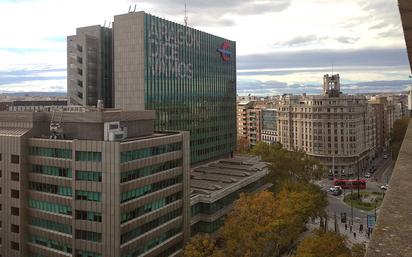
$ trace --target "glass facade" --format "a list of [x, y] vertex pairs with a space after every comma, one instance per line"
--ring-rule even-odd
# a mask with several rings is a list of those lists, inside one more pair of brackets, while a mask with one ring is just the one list
[[98, 253], [86, 251], [80, 250], [76, 250], [76, 252], [75, 257], [102, 257], [102, 255]]
[[190, 131], [191, 139], [190, 147], [191, 151], [191, 162], [193, 163], [230, 153], [234, 150], [236, 142], [236, 43], [220, 37], [215, 36], [175, 23], [149, 15], [145, 13], [145, 84], [144, 88], [145, 96], [145, 109], [156, 110], [156, 130], [183, 130]]
[[101, 162], [102, 158], [102, 156], [101, 152], [96, 152], [80, 151], [76, 151], [76, 161], [88, 161], [97, 162]]
[[84, 191], [80, 190], [76, 190], [76, 194], [75, 196], [76, 200], [81, 200], [92, 201], [101, 202], [101, 194], [100, 192]]
[[68, 244], [64, 243], [51, 239], [46, 238], [41, 236], [33, 235], [30, 238], [30, 242], [50, 248], [66, 253], [72, 253], [72, 251], [71, 244]]
[[276, 110], [270, 109], [262, 109], [262, 126], [263, 130], [270, 130], [277, 131], [277, 115]]

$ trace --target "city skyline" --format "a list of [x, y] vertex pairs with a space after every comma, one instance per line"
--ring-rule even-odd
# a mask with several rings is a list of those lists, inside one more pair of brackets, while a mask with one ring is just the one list
[[[197, 29], [237, 41], [238, 55], [238, 70], [237, 93], [243, 95], [251, 93], [257, 95], [271, 95], [287, 93], [319, 93], [321, 89], [321, 75], [334, 71], [343, 75], [342, 90], [349, 93], [400, 91], [407, 87], [409, 71], [405, 46], [396, 1], [377, 0], [372, 2], [357, 0], [341, 1], [337, 3], [321, 0], [279, 0], [270, 2], [254, 1], [220, 2], [215, 1], [205, 4], [195, 1], [187, 1], [189, 18], [188, 25]], [[82, 4], [85, 8], [77, 8], [76, 1], [59, 1], [59, 3], [45, 0], [25, 1], [13, 1], [1, 0], [0, 5], [0, 16], [4, 19], [3, 24], [14, 24], [10, 26], [5, 26], [3, 34], [8, 36], [0, 41], [0, 91], [53, 91], [62, 92], [66, 91], [66, 36], [74, 33], [76, 27], [92, 24], [108, 25], [113, 14], [125, 13], [136, 4], [136, 10], [144, 10], [157, 16], [181, 23], [184, 17], [184, 1], [136, 1], [88, 1]]]

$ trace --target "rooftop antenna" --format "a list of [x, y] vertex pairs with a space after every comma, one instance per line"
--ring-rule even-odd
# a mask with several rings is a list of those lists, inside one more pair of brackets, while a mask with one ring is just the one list
[[133, 12], [136, 12], [136, 6], [138, 5], [135, 4]]
[[188, 22], [187, 9], [187, 5], [185, 0], [185, 10], [184, 23], [186, 27]]
[[333, 62], [332, 65], [332, 75], [333, 77], [334, 66]]
[[105, 19], [103, 26], [104, 28], [106, 24], [106, 20]]
[[108, 28], [110, 28], [112, 24], [111, 20], [110, 22], [109, 20]]
[[128, 11], [130, 14], [131, 10], [131, 5], [129, 5], [129, 9]]

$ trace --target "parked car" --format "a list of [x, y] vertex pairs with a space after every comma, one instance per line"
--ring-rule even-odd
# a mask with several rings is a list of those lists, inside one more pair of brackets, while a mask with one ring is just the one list
[[365, 178], [370, 178], [371, 176], [368, 172], [366, 175], [365, 173]]
[[389, 187], [389, 185], [383, 185], [379, 188], [382, 190], [387, 190]]
[[383, 156], [384, 159], [387, 159], [388, 157], [387, 153], [386, 155], [385, 153]]

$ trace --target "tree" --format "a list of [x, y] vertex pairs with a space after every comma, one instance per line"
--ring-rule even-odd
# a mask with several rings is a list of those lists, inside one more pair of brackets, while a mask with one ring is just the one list
[[207, 234], [199, 234], [195, 236], [194, 236], [186, 246], [183, 253], [183, 257], [222, 257], [224, 256], [222, 252], [217, 245], [216, 240], [212, 238]]
[[325, 175], [326, 170], [322, 164], [316, 159], [307, 155], [304, 151], [290, 151], [283, 149], [280, 144], [269, 145], [263, 142], [259, 142], [251, 151], [252, 154], [261, 156], [261, 159], [269, 163], [269, 168], [270, 172], [267, 178], [267, 181], [275, 185], [275, 190], [285, 180], [299, 180], [307, 182], [319, 179]]
[[392, 156], [394, 160], [396, 160], [400, 150], [409, 122], [409, 118], [401, 118], [403, 119], [399, 119], [394, 122], [393, 129], [391, 133], [390, 147], [392, 151], [393, 155]]
[[350, 257], [351, 255], [350, 249], [346, 247], [346, 242], [345, 237], [337, 233], [329, 231], [325, 232], [320, 230], [315, 230], [313, 235], [305, 238], [299, 245], [295, 257], [330, 257], [334, 256], [339, 257]]
[[277, 218], [277, 205], [273, 193], [267, 191], [263, 191], [252, 195], [241, 194], [240, 199], [236, 201], [233, 211], [228, 216], [225, 221], [225, 224], [222, 228], [219, 233], [225, 243], [225, 248], [224, 250], [225, 256], [238, 257], [242, 257], [261, 256], [271, 244], [272, 242], [276, 240], [276, 230], [279, 225]]
[[239, 153], [248, 153], [249, 149], [250, 148], [249, 143], [247, 139], [243, 137], [239, 138], [237, 140], [236, 152]]

